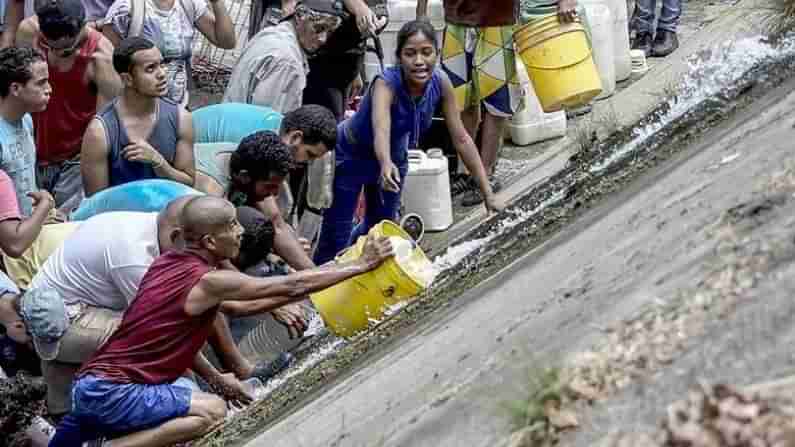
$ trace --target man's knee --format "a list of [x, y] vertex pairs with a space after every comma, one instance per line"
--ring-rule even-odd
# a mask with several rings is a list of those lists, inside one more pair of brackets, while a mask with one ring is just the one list
[[226, 402], [222, 399], [218, 397], [212, 396], [209, 407], [209, 417], [214, 424], [221, 421], [227, 416], [227, 407]]
[[226, 416], [227, 410], [226, 402], [222, 399], [214, 395], [202, 393], [196, 397], [192, 405], [191, 413], [202, 418], [206, 423], [208, 428], [223, 420]]

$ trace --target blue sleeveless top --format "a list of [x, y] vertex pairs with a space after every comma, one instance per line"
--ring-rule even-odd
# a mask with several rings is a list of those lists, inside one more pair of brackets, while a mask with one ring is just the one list
[[[114, 186], [138, 180], [158, 178], [152, 167], [146, 163], [127, 161], [120, 152], [131, 143], [126, 130], [120, 121], [116, 109], [118, 97], [96, 114], [105, 129], [108, 146], [109, 178], [109, 186]], [[179, 130], [179, 111], [181, 106], [166, 98], [158, 98], [158, 106], [156, 122], [147, 140], [150, 145], [162, 155], [168, 163], [173, 165], [176, 154]]]
[[[391, 107], [391, 122], [390, 141], [391, 157], [396, 166], [407, 163], [407, 150], [418, 146], [420, 135], [431, 127], [434, 110], [442, 97], [442, 80], [439, 70], [435, 69], [421, 97], [413, 99], [404, 85], [400, 66], [394, 66], [386, 69], [383, 74], [378, 76], [383, 79], [395, 95]], [[372, 121], [372, 87], [363, 100], [360, 109], [348, 120], [339, 125], [336, 154], [338, 162], [345, 159], [376, 160], [374, 148], [374, 131]]]

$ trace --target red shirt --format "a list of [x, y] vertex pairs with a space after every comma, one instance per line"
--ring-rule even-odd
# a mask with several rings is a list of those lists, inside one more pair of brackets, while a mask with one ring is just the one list
[[449, 23], [475, 27], [491, 27], [512, 25], [516, 24], [516, 20], [518, 9], [518, 1], [514, 0], [443, 0], [443, 5], [445, 13], [445, 21]]
[[[49, 64], [49, 81], [52, 87], [51, 95], [46, 110], [31, 114], [34, 122], [37, 157], [37, 164], [58, 163], [72, 158], [80, 153], [83, 136], [88, 125], [96, 113], [97, 97], [96, 86], [86, 83], [85, 74], [89, 64], [93, 61], [93, 57], [101, 37], [101, 33], [89, 28], [87, 38], [78, 51], [72, 68], [64, 72]], [[40, 50], [46, 55], [48, 50], [40, 45]]]
[[173, 382], [191, 368], [195, 357], [206, 342], [218, 310], [218, 305], [198, 316], [189, 316], [184, 309], [188, 294], [202, 277], [213, 269], [204, 259], [193, 253], [173, 250], [157, 258], [144, 276], [135, 299], [125, 313], [120, 327], [83, 367], [78, 375], [91, 374], [114, 382], [154, 384]]

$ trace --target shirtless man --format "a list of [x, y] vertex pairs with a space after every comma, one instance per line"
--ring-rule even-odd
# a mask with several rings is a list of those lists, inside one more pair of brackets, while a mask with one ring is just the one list
[[113, 65], [123, 81], [123, 89], [120, 97], [106, 105], [89, 124], [83, 139], [81, 154], [81, 168], [86, 197], [106, 188], [142, 179], [161, 178], [172, 180], [192, 186], [194, 182], [193, 132], [191, 113], [164, 96], [168, 88], [165, 68], [162, 55], [152, 42], [140, 37], [131, 37], [123, 41], [113, 54]]
[[37, 48], [46, 56], [49, 70], [49, 79], [53, 89], [48, 107], [43, 111], [31, 114], [34, 122], [37, 156], [37, 180], [39, 187], [48, 191], [54, 196], [57, 207], [66, 212], [77, 206], [82, 198], [82, 183], [80, 169], [80, 152], [84, 133], [90, 121], [103, 106], [116, 97], [121, 87], [121, 82], [112, 65], [113, 46], [101, 33], [86, 25], [86, 12], [81, 0], [59, 0], [45, 3], [38, 7], [36, 15], [24, 20], [20, 26], [17, 37], [17, 44]]

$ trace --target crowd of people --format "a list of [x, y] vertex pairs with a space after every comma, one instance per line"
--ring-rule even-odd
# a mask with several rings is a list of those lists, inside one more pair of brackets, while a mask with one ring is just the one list
[[[377, 267], [394, 253], [388, 239], [368, 237], [360, 259], [338, 264], [334, 257], [383, 219], [399, 219], [402, 189], [408, 177], [408, 155], [441, 112], [455, 150], [469, 173], [468, 206], [482, 203], [489, 212], [502, 210], [495, 170], [506, 121], [517, 105], [511, 32], [517, 21], [518, 1], [444, 0], [446, 27], [443, 46], [426, 16], [427, 1], [417, 1], [417, 20], [406, 23], [396, 35], [396, 65], [384, 69], [363, 91], [362, 64], [368, 42], [388, 24], [385, 5], [361, 0], [258, 0], [251, 3], [249, 34], [235, 65], [221, 103], [189, 111], [192, 48], [198, 32], [219, 49], [235, 48], [239, 41], [224, 0], [3, 0], [5, 22], [0, 43], [0, 246], [4, 266], [0, 276], [0, 372], [12, 376], [21, 370], [44, 377], [47, 417], [57, 427], [48, 445], [165, 446], [199, 437], [226, 415], [227, 402], [246, 404], [253, 398], [242, 381], [253, 377], [265, 382], [293, 361], [290, 350], [302, 342], [309, 322], [318, 317], [308, 295]], [[150, 181], [167, 181], [184, 187], [161, 206], [141, 202], [130, 209], [97, 206], [92, 200]], [[252, 327], [267, 332], [286, 331], [290, 336], [261, 353], [250, 347]], [[504, 67], [503, 77], [485, 79], [478, 68], [485, 60]], [[576, 1], [561, 0], [557, 11], [561, 21], [574, 20]], [[75, 218], [88, 205], [100, 208], [84, 221]], [[363, 96], [356, 111], [346, 119], [350, 98]], [[485, 54], [499, 35], [500, 55]], [[466, 57], [455, 57], [452, 41], [466, 50]]]

